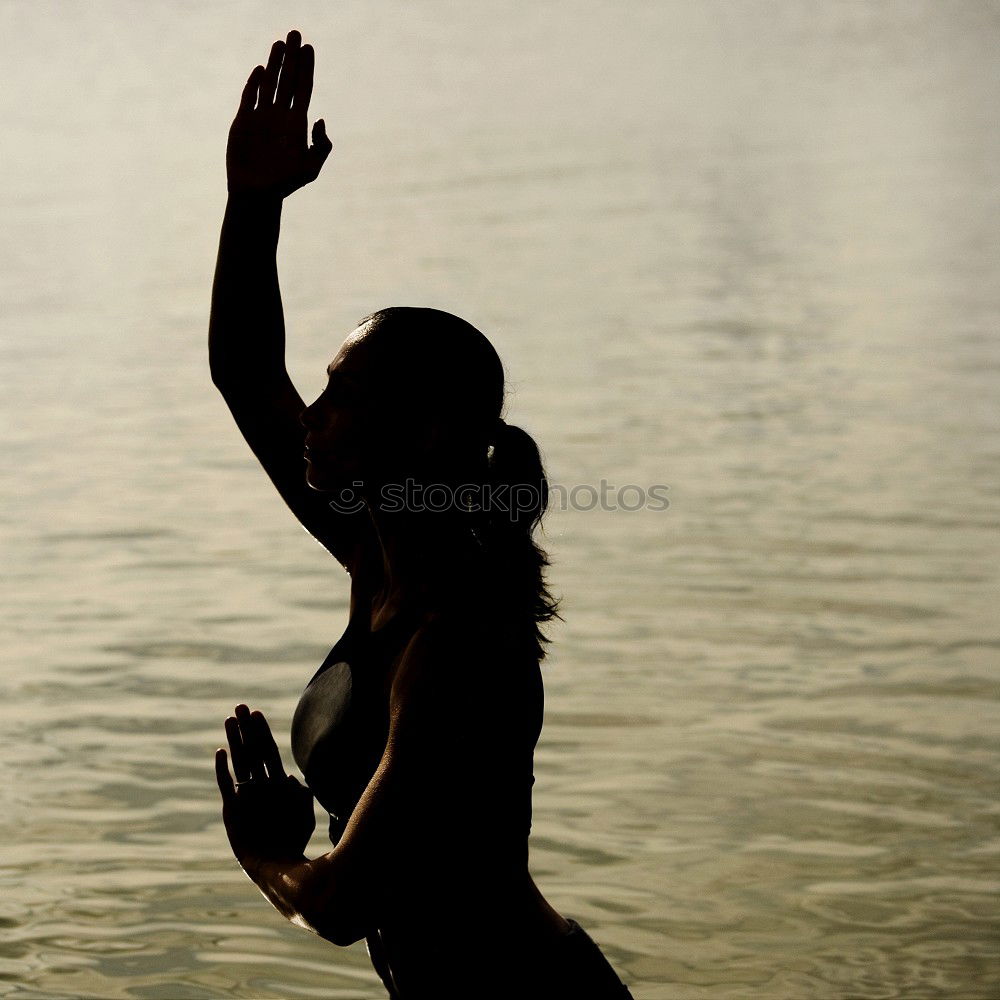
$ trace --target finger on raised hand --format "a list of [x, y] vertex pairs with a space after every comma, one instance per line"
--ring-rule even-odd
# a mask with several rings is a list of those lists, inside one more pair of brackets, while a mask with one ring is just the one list
[[246, 705], [241, 704], [236, 707], [235, 714], [242, 740], [244, 761], [249, 772], [249, 777], [254, 780], [264, 780], [267, 776], [265, 769], [257, 727], [249, 709]]
[[234, 801], [236, 792], [232, 777], [229, 770], [227, 755], [224, 749], [218, 748], [215, 755], [215, 771], [218, 785], [224, 804], [228, 805]]
[[315, 58], [314, 51], [311, 45], [305, 45], [300, 49], [294, 92], [294, 108], [304, 114], [308, 112], [313, 86]]
[[295, 90], [298, 69], [301, 40], [301, 34], [294, 29], [288, 33], [285, 45], [285, 52], [275, 98], [275, 107], [282, 109], [290, 108]]
[[324, 120], [320, 118], [314, 125], [312, 131], [312, 144], [307, 151], [306, 157], [307, 163], [307, 169], [309, 180], [314, 180], [319, 174], [325, 161], [334, 147], [327, 135]]
[[256, 101], [258, 89], [264, 72], [264, 67], [257, 65], [249, 76], [242, 93], [238, 111], [238, 115], [244, 115], [253, 111]]
[[229, 745], [234, 774], [237, 783], [245, 782], [252, 777], [247, 751], [237, 718], [230, 716], [225, 721], [225, 729]]
[[251, 717], [255, 725], [255, 733], [260, 753], [270, 779], [281, 779], [286, 776], [278, 747], [264, 715], [258, 711], [251, 712]]
[[278, 39], [272, 45], [260, 86], [259, 106], [269, 106], [273, 103], [275, 91], [277, 86], [279, 73], [285, 48], [285, 43]]

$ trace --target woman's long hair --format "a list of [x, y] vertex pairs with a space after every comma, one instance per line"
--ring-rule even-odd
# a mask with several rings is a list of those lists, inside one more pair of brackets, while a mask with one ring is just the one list
[[538, 446], [528, 432], [501, 419], [506, 394], [503, 364], [489, 340], [471, 324], [446, 312], [433, 309], [396, 307], [376, 312], [361, 322], [370, 328], [370, 347], [377, 351], [383, 398], [393, 401], [393, 421], [414, 423], [414, 414], [434, 415], [447, 430], [445, 442], [433, 469], [421, 469], [421, 479], [452, 489], [455, 500], [453, 516], [473, 537], [485, 561], [488, 599], [495, 603], [515, 635], [523, 638], [539, 661], [549, 640], [541, 626], [559, 616], [558, 603], [546, 584], [547, 554], [534, 538], [548, 505], [548, 484]]
[[540, 660], [544, 655], [544, 644], [549, 641], [541, 626], [558, 616], [558, 603], [548, 589], [544, 571], [550, 564], [547, 554], [533, 537], [548, 507], [548, 484], [539, 450], [533, 438], [520, 427], [499, 421], [488, 457], [488, 485], [493, 494], [491, 508], [486, 514], [484, 546], [489, 554], [495, 572], [513, 600], [513, 607], [519, 618], [532, 621], [535, 652]]

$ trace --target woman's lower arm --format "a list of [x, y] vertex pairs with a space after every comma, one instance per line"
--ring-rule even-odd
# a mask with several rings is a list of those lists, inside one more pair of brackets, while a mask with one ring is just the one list
[[276, 376], [284, 373], [285, 331], [276, 260], [281, 215], [282, 199], [275, 195], [230, 194], [221, 233], [213, 290], [209, 331], [210, 365], [214, 382], [224, 391], [227, 383], [245, 384], [248, 378]]
[[303, 903], [304, 885], [311, 862], [303, 855], [299, 858], [278, 861], [272, 860], [264, 860], [242, 863], [245, 871], [272, 905], [287, 919], [294, 920], [299, 913]]
[[305, 857], [280, 861], [270, 860], [257, 862], [244, 868], [265, 897], [284, 917], [299, 926], [303, 927], [336, 944], [346, 946], [361, 938], [362, 932], [355, 930], [359, 923], [353, 911], [354, 907], [343, 888], [343, 879], [338, 877], [336, 856], [332, 853], [311, 860]]

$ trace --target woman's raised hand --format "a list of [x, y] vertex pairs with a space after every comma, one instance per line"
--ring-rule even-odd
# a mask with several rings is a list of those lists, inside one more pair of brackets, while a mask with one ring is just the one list
[[230, 129], [226, 160], [229, 192], [234, 194], [257, 193], [285, 196], [316, 179], [332, 147], [321, 118], [312, 127], [312, 146], [308, 140], [308, 108], [313, 85], [314, 51], [310, 45], [302, 45], [299, 31], [291, 30], [285, 41], [274, 41], [266, 66], [256, 66], [247, 81], [236, 116]]

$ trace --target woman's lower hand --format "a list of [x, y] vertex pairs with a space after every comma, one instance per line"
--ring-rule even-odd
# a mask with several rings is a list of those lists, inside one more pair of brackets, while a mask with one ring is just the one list
[[230, 130], [226, 158], [228, 187], [231, 194], [266, 194], [284, 197], [316, 178], [332, 148], [322, 118], [314, 124], [309, 145], [308, 110], [313, 85], [314, 53], [311, 45], [302, 46], [299, 32], [292, 30], [284, 42], [279, 40], [273, 44], [266, 66], [256, 66], [247, 80], [236, 116]]
[[277, 746], [264, 715], [241, 704], [225, 722], [235, 780], [230, 773], [226, 750], [220, 748], [216, 753], [216, 775], [223, 802], [223, 819], [232, 849], [238, 861], [252, 879], [263, 862], [301, 859], [315, 827], [312, 793], [294, 777], [285, 773]]

